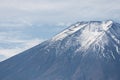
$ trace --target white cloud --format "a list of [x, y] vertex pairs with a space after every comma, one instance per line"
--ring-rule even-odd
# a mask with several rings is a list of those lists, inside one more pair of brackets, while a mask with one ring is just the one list
[[24, 43], [25, 48], [28, 49], [34, 46], [39, 44], [45, 40], [41, 39], [34, 39], [32, 40], [25, 40]]
[[8, 20], [4, 21], [0, 21], [0, 29], [1, 27], [8, 28], [10, 27], [11, 28], [18, 28], [29, 27], [33, 26], [31, 25], [33, 24], [28, 21], [24, 19], [20, 18], [15, 20], [10, 20], [6, 21]]
[[[26, 50], [34, 46], [39, 44], [43, 41], [45, 40], [37, 38], [24, 39], [24, 36], [26, 38], [27, 37], [26, 33], [22, 34], [22, 32], [16, 31], [12, 31], [8, 32], [5, 31], [1, 32], [0, 33], [0, 61], [4, 60], [17, 54], [24, 51], [25, 50]], [[11, 26], [10, 29], [12, 29]]]
[[1, 2], [0, 5], [1, 8], [9, 8], [10, 10], [10, 8], [23, 10], [30, 11], [41, 10], [42, 11], [49, 10], [53, 10], [62, 9], [66, 6], [69, 4], [67, 4], [64, 2], [65, 3], [61, 2], [57, 2], [45, 1], [33, 1], [31, 0], [27, 1], [15, 0], [7, 1], [9, 0], [5, 1], [0, 1]]
[[21, 18], [25, 19], [30, 23], [37, 22], [35, 21], [42, 23], [51, 23], [66, 22], [70, 22], [84, 20], [103, 20], [110, 19], [119, 20], [120, 8], [120, 4], [119, 6], [120, 0], [112, 1], [114, 0], [62, 0], [58, 1], [54, 0], [5, 0], [1, 0], [0, 3], [0, 18], [2, 18], [2, 20], [7, 17], [8, 18], [13, 18], [18, 19], [16, 18]]
[[73, 23], [67, 23], [61, 22], [56, 25], [57, 26], [66, 26], [67, 27], [71, 25]]
[[[19, 47], [19, 44], [17, 48], [17, 46], [14, 48], [6, 49], [8, 48], [1, 48], [0, 51], [0, 55], [5, 56], [4, 58], [0, 59], [0, 61], [2, 61], [8, 58], [18, 54], [28, 49], [33, 47], [34, 46], [39, 44], [43, 41], [45, 40], [36, 39], [32, 39], [34, 40], [11, 40], [14, 42], [21, 42], [22, 46]], [[10, 40], [10, 42], [11, 42], [11, 41]]]

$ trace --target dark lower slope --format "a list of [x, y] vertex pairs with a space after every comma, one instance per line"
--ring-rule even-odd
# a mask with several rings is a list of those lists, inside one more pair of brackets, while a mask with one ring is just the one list
[[16, 64], [16, 58], [14, 62], [14, 59], [10, 61], [10, 64], [7, 60], [5, 63], [1, 63], [2, 66], [0, 66], [0, 79], [3, 80], [120, 80], [120, 62], [117, 61], [112, 59], [110, 60], [102, 59], [97, 56], [98, 55], [92, 55], [91, 57], [92, 52], [88, 55], [84, 56], [84, 58], [83, 58], [79, 55], [72, 57], [67, 54], [59, 55], [61, 56], [57, 57], [53, 54], [55, 53], [51, 53], [51, 55], [47, 54], [46, 55], [41, 53], [37, 54], [34, 58], [29, 57], [25, 57], [28, 58], [24, 60], [22, 56], [22, 61], [20, 57], [18, 58], [17, 59], [20, 62], [17, 62]]

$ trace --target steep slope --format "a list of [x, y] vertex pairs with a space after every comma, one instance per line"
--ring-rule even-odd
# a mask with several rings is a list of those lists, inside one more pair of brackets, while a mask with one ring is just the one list
[[71, 26], [65, 30], [49, 40], [42, 43], [26, 51], [7, 60], [0, 63], [0, 80], [120, 80], [120, 24], [116, 23], [112, 21], [92, 21], [88, 22], [79, 22]]

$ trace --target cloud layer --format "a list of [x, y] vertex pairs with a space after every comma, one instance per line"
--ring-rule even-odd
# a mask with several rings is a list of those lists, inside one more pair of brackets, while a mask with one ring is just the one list
[[[17, 23], [14, 24], [13, 22], [10, 26], [7, 23], [5, 25], [1, 26], [0, 27], [0, 61], [2, 61], [21, 52], [23, 52], [23, 51], [28, 49], [34, 46], [39, 44], [45, 40], [50, 38], [61, 30], [65, 28], [66, 27], [62, 27], [63, 25], [65, 26], [65, 24], [59, 25], [61, 24], [51, 25], [44, 25], [38, 24], [26, 25], [29, 23], [27, 23], [24, 25], [23, 23], [19, 23], [19, 24], [23, 24], [23, 26], [14, 26], [17, 24]], [[48, 29], [52, 29], [50, 30], [48, 32]], [[13, 26], [11, 26], [11, 25], [15, 25]]]
[[20, 19], [26, 20], [30, 23], [36, 23], [34, 22], [44, 23], [48, 23], [69, 22], [85, 20], [103, 20], [110, 19], [117, 20], [118, 22], [120, 15], [119, 17], [120, 11], [120, 4], [119, 6], [120, 0], [112, 1], [114, 0], [62, 0], [58, 1], [52, 0], [1, 0], [0, 3], [0, 17], [3, 19], [9, 19], [13, 20]]

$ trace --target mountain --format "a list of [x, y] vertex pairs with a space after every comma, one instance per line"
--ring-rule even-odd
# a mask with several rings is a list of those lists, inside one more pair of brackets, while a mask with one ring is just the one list
[[63, 31], [52, 38], [30, 49], [19, 54], [0, 63], [0, 80], [120, 80], [120, 24], [109, 20], [107, 21], [94, 21], [82, 22], [78, 22], [72, 25], [68, 28]]

